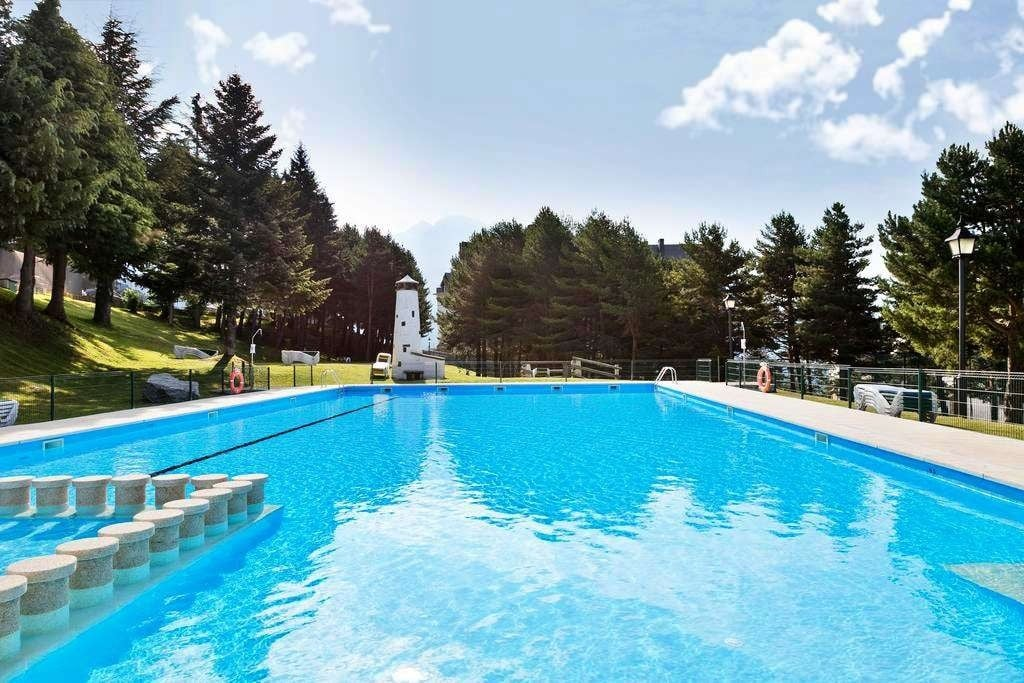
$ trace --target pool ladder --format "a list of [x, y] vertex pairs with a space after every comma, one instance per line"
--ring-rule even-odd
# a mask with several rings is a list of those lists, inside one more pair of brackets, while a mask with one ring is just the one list
[[674, 382], [678, 381], [677, 377], [677, 373], [674, 367], [670, 366], [663, 366], [660, 370], [654, 382], [659, 382], [664, 380], [666, 376], [670, 377], [670, 381]]
[[322, 370], [320, 380], [321, 387], [325, 385], [324, 381], [327, 375], [330, 374], [336, 380], [337, 386], [342, 386], [343, 382], [337, 372], [334, 368], [329, 368]]

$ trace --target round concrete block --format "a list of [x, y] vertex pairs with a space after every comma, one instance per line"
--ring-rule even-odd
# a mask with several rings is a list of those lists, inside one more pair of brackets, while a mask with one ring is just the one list
[[78, 564], [69, 581], [71, 609], [76, 609], [88, 607], [104, 602], [113, 596], [113, 558], [119, 547], [119, 541], [112, 537], [91, 537], [70, 541], [57, 546], [57, 553], [71, 555], [77, 558]]
[[150, 480], [149, 474], [130, 474], [112, 477], [110, 483], [115, 489], [115, 504], [114, 515], [118, 517], [131, 517], [145, 509], [146, 499], [146, 487]]
[[165, 502], [164, 509], [180, 510], [184, 516], [179, 531], [179, 550], [188, 550], [202, 546], [205, 541], [205, 513], [210, 509], [210, 502], [202, 498], [191, 498]]
[[5, 575], [0, 577], [0, 660], [8, 658], [18, 653], [21, 645], [20, 630], [20, 600], [27, 590], [27, 581], [24, 576], [16, 575]]
[[234, 480], [215, 484], [214, 488], [229, 490], [232, 495], [228, 502], [227, 518], [229, 525], [233, 525], [243, 523], [248, 519], [247, 497], [253, 486], [252, 482], [239, 480]]
[[131, 584], [148, 578], [150, 567], [149, 539], [155, 534], [155, 526], [151, 523], [134, 521], [115, 524], [101, 528], [98, 532], [98, 536], [116, 538], [119, 542], [119, 547], [113, 558], [114, 586]]
[[215, 474], [207, 474], [195, 476], [191, 478], [191, 482], [195, 490], [202, 490], [212, 488], [215, 484], [223, 482], [228, 480], [228, 475], [219, 473]]
[[238, 475], [234, 480], [245, 481], [249, 481], [253, 484], [252, 488], [247, 495], [247, 511], [249, 516], [254, 516], [258, 515], [263, 511], [265, 498], [265, 487], [270, 475], [260, 473]]
[[33, 476], [12, 476], [0, 477], [0, 516], [13, 516], [26, 513], [30, 508], [30, 490]]
[[151, 481], [154, 487], [155, 498], [155, 507], [159, 509], [163, 507], [166, 502], [185, 498], [186, 492], [186, 486], [190, 480], [190, 476], [186, 474], [166, 474], [153, 477]]
[[32, 483], [36, 497], [36, 515], [42, 517], [59, 515], [68, 511], [68, 492], [72, 479], [71, 475], [56, 475], [35, 478]]
[[166, 508], [158, 510], [147, 510], [135, 515], [134, 522], [148, 522], [154, 525], [155, 531], [149, 542], [150, 554], [150, 562], [154, 565], [158, 566], [172, 563], [178, 559], [179, 553], [179, 538], [180, 526], [184, 518], [184, 513], [180, 510]]
[[57, 631], [67, 627], [69, 619], [69, 578], [76, 569], [78, 559], [69, 555], [57, 554], [30, 558], [13, 563], [7, 567], [7, 574], [24, 576], [27, 583], [25, 594], [21, 597], [20, 612], [22, 632], [27, 635]]
[[90, 475], [74, 478], [71, 482], [75, 492], [75, 510], [77, 516], [84, 517], [101, 516], [107, 512], [107, 487], [112, 477], [103, 475]]
[[233, 494], [230, 490], [219, 488], [209, 488], [191, 492], [191, 497], [195, 499], [206, 499], [210, 505], [204, 516], [205, 526], [205, 536], [210, 537], [219, 535], [227, 532], [228, 522], [228, 503]]

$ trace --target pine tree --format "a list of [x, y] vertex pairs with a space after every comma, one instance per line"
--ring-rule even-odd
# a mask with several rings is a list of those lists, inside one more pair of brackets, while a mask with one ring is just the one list
[[44, 248], [55, 269], [49, 313], [63, 320], [63, 298], [68, 242], [72, 230], [81, 224], [106, 179], [96, 159], [86, 150], [90, 139], [96, 136], [96, 117], [103, 111], [105, 83], [100, 65], [81, 36], [61, 18], [59, 0], [41, 0], [25, 19], [14, 23], [16, 41], [5, 48], [0, 72], [0, 157], [0, 203], [4, 206], [2, 231], [24, 251], [15, 309], [22, 317], [33, 313], [36, 252]]
[[211, 300], [221, 302], [221, 342], [225, 356], [235, 355], [239, 314], [261, 283], [261, 274], [257, 266], [264, 254], [270, 229], [270, 185], [274, 180], [274, 169], [281, 152], [275, 148], [276, 138], [262, 121], [263, 112], [249, 85], [235, 73], [217, 85], [214, 103], [202, 103], [197, 95], [193, 100], [191, 133], [198, 150], [204, 181], [199, 205], [208, 231], [208, 252], [203, 255], [205, 295]]
[[802, 356], [797, 331], [798, 320], [797, 313], [798, 295], [796, 289], [796, 282], [799, 269], [803, 264], [803, 255], [807, 245], [807, 234], [790, 213], [782, 212], [771, 218], [762, 230], [755, 246], [756, 272], [756, 291], [766, 308], [765, 329], [773, 350], [784, 352], [789, 362], [800, 362]]
[[871, 237], [860, 237], [864, 224], [852, 224], [842, 204], [837, 202], [824, 212], [822, 224], [814, 231], [805, 254], [805, 262], [800, 266], [797, 287], [800, 297], [798, 309], [800, 342], [808, 360], [837, 363], [854, 363], [872, 358], [880, 352], [881, 333], [875, 300], [877, 292], [872, 279], [863, 274], [869, 263]]
[[[729, 319], [722, 301], [728, 293], [737, 300], [737, 306], [733, 313], [734, 326], [743, 321], [751, 349], [759, 344], [753, 323], [763, 315], [753, 294], [752, 281], [749, 270], [752, 258], [735, 239], [729, 238], [726, 228], [718, 223], [701, 223], [695, 230], [684, 233], [683, 244], [688, 258], [673, 264], [667, 277], [669, 289], [673, 294], [672, 307], [682, 313], [687, 345], [681, 350], [688, 355], [711, 355], [726, 356], [730, 334], [727, 323]], [[739, 351], [739, 343], [734, 341], [733, 352]], [[734, 328], [732, 335], [734, 340], [739, 338]]]
[[141, 63], [139, 59], [136, 34], [126, 29], [120, 19], [111, 15], [103, 26], [100, 43], [95, 47], [99, 60], [109, 69], [109, 79], [115, 93], [115, 107], [129, 127], [140, 153], [147, 157], [152, 154], [160, 132], [167, 123], [171, 121], [179, 99], [175, 96], [151, 105], [151, 92], [155, 84], [150, 75], [140, 71]]
[[567, 260], [572, 252], [572, 231], [549, 207], [543, 207], [532, 223], [525, 228], [523, 240], [522, 267], [528, 277], [524, 284], [526, 303], [524, 326], [524, 344], [537, 359], [543, 359], [552, 353], [559, 330], [550, 324], [556, 288], [556, 280], [567, 267]]

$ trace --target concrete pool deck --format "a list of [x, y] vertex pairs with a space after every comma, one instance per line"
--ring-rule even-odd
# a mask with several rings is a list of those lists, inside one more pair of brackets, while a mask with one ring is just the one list
[[719, 383], [692, 381], [660, 382], [659, 386], [789, 423], [829, 435], [846, 439], [984, 479], [1024, 490], [1024, 441], [888, 416], [760, 392]]

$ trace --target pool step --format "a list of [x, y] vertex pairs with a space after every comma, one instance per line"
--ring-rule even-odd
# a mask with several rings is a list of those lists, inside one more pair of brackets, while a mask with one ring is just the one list
[[1024, 564], [1016, 563], [975, 563], [969, 564], [948, 565], [947, 568], [959, 576], [981, 587], [1018, 602], [1024, 604]]

